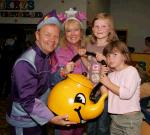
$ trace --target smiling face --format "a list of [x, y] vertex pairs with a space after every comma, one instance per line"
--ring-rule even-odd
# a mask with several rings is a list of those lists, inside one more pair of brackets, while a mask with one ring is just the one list
[[[90, 104], [92, 104], [89, 98], [90, 91], [92, 90], [93, 86], [93, 84], [85, 77], [79, 74], [69, 74], [67, 78], [59, 83], [52, 89], [48, 98], [48, 106], [55, 114], [60, 115], [68, 114], [69, 116], [69, 120], [74, 121], [78, 123], [80, 123], [84, 122], [84, 118], [82, 117], [83, 113], [87, 113], [82, 111], [84, 110], [84, 108]], [[56, 98], [57, 96], [57, 100]], [[74, 81], [75, 80], [77, 81]]]
[[43, 53], [48, 54], [54, 50], [57, 46], [59, 40], [59, 36], [60, 30], [58, 27], [59, 26], [54, 25], [50, 24], [52, 25], [47, 25], [43, 26], [40, 30], [36, 31], [36, 38], [37, 44], [42, 51]]
[[111, 29], [110, 24], [108, 19], [99, 19], [95, 20], [93, 28], [92, 27], [93, 33], [97, 39], [105, 39], [106, 38], [107, 39], [109, 34], [111, 31]]
[[56, 84], [51, 91], [48, 97], [48, 103], [47, 101], [48, 108], [52, 111], [57, 115], [68, 115], [68, 120], [73, 121], [77, 123], [83, 123], [87, 121], [88, 120], [93, 119], [97, 117], [103, 112], [104, 106], [104, 102], [108, 95], [108, 93], [106, 92], [102, 94], [100, 99], [95, 103], [90, 99], [91, 92], [95, 90], [92, 82], [86, 77], [80, 74], [68, 74], [66, 79], [63, 80]]
[[118, 39], [117, 35], [115, 31], [113, 18], [110, 14], [106, 13], [102, 13], [104, 12], [100, 13], [96, 14], [96, 15], [93, 20], [92, 23], [92, 31], [93, 31], [92, 35], [93, 39], [93, 43], [95, 43], [99, 40], [100, 41], [105, 41], [103, 42], [107, 41], [109, 43], [113, 41], [118, 40]]
[[68, 20], [64, 25], [64, 27], [66, 39], [69, 43], [74, 44], [78, 44], [81, 40], [82, 36], [82, 32], [81, 25], [77, 20]]

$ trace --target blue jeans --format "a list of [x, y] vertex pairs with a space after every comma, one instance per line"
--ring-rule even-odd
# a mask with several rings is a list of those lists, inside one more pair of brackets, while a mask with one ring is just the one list
[[100, 116], [95, 119], [88, 121], [87, 126], [87, 135], [110, 135], [110, 117], [108, 113], [108, 100], [106, 100], [105, 103], [104, 111]]

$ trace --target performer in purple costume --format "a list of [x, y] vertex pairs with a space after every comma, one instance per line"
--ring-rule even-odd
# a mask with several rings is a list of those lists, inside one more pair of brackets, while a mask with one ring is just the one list
[[73, 70], [75, 64], [71, 62], [67, 64], [65, 68], [58, 69], [55, 73], [50, 72], [51, 67], [48, 63], [57, 45], [59, 39], [60, 29], [60, 25], [55, 12], [54, 11], [44, 16], [37, 26], [37, 30], [35, 34], [36, 38], [35, 45], [27, 50], [16, 62], [14, 65], [12, 73], [11, 103], [6, 115], [6, 119], [10, 126], [11, 131], [11, 135], [47, 135], [46, 126], [45, 128], [46, 123], [50, 123], [64, 126], [68, 126], [72, 124], [77, 124], [74, 122], [68, 121], [68, 115], [60, 116], [55, 116], [47, 107], [46, 102], [48, 94], [50, 90], [51, 86], [55, 84], [62, 79], [61, 73], [68, 73]]

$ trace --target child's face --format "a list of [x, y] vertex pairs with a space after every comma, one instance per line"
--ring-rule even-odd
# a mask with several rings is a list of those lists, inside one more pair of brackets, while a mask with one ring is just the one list
[[95, 21], [94, 24], [93, 29], [92, 27], [93, 33], [98, 39], [108, 38], [108, 36], [111, 30], [109, 21], [106, 19], [99, 19]]
[[109, 67], [115, 70], [119, 70], [123, 69], [126, 64], [125, 63], [125, 57], [117, 50], [115, 50], [111, 53], [107, 54], [106, 59], [107, 63]]

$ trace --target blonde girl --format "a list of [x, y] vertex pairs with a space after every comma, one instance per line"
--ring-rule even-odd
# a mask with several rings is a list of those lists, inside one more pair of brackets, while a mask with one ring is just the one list
[[[90, 56], [89, 56], [87, 61], [86, 58], [82, 57], [82, 59], [88, 70], [88, 76], [93, 83], [95, 84], [99, 82], [100, 78], [100, 71], [101, 73], [104, 68], [106, 73], [109, 69], [102, 66], [98, 61], [105, 60], [105, 58], [103, 54], [102, 53], [105, 46], [106, 46], [113, 41], [117, 40], [118, 38], [115, 32], [114, 25], [113, 17], [110, 14], [106, 13], [98, 13], [94, 18], [92, 22], [92, 35], [88, 37], [87, 43], [86, 50], [90, 52], [96, 53], [96, 60], [94, 57]], [[107, 102], [106, 100], [105, 107], [103, 114], [97, 118], [88, 122], [87, 130], [87, 134], [90, 135], [95, 135], [99, 134], [106, 135], [110, 135], [109, 129], [110, 121], [109, 114], [108, 116], [107, 109]], [[99, 98], [99, 91], [97, 94], [97, 98]]]

